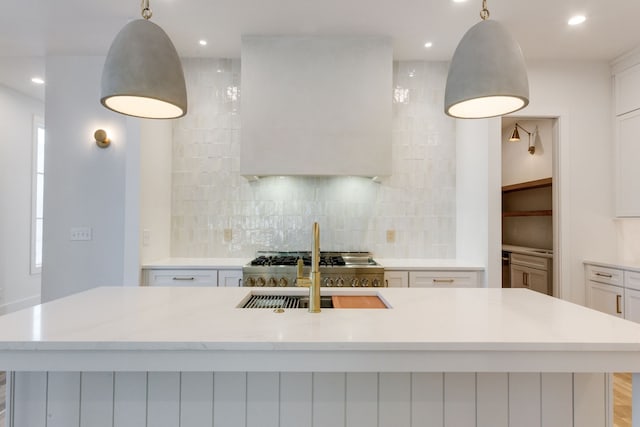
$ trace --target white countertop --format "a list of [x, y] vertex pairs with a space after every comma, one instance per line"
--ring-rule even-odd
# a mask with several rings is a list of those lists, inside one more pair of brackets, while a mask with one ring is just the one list
[[640, 272], [640, 262], [624, 261], [620, 261], [612, 260], [601, 262], [603, 261], [592, 261], [586, 260], [588, 261], [584, 261], [584, 264], [588, 264], [596, 266], [620, 269], [637, 272]]
[[524, 247], [511, 245], [502, 245], [502, 250], [511, 252], [524, 254], [534, 256], [549, 258], [553, 258], [553, 251], [549, 249]]
[[378, 294], [393, 308], [387, 309], [323, 309], [322, 313], [312, 314], [303, 309], [294, 309], [278, 314], [269, 309], [242, 309], [236, 307], [251, 293], [309, 292], [305, 289], [262, 288], [229, 288], [116, 287], [94, 289], [0, 317], [0, 370], [163, 370], [358, 371], [491, 371], [590, 372], [620, 370], [640, 372], [640, 325], [525, 289], [323, 289], [323, 294]]
[[200, 269], [211, 268], [216, 269], [241, 268], [252, 260], [249, 258], [190, 258], [174, 257], [145, 263], [142, 267], [143, 269], [154, 268], [181, 268]]
[[484, 267], [479, 265], [454, 259], [422, 259], [418, 258], [410, 259], [402, 259], [378, 258], [374, 257], [375, 261], [377, 262], [387, 270], [428, 270], [449, 271], [453, 270], [458, 271], [484, 271]]

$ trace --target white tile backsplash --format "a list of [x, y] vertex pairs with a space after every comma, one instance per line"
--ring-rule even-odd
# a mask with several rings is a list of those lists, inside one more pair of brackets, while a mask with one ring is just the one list
[[[270, 177], [251, 182], [239, 175], [241, 86], [240, 81], [240, 61], [236, 59], [188, 59], [183, 62], [189, 97], [189, 114], [174, 122], [173, 137], [171, 254], [176, 257], [252, 257], [257, 250], [309, 250], [311, 241], [311, 224], [317, 220], [321, 226], [321, 250], [370, 250], [378, 257], [395, 258], [455, 258], [455, 122], [443, 113], [443, 100], [447, 69], [447, 63], [416, 61], [394, 63], [394, 88], [401, 87], [407, 91], [401, 102], [394, 101], [392, 175], [377, 182], [361, 177]], [[386, 230], [396, 230], [395, 243], [386, 243]], [[232, 229], [232, 241], [224, 242], [224, 229]]]

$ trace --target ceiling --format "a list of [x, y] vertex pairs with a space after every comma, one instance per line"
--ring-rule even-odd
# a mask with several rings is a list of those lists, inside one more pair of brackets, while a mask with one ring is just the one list
[[[392, 36], [395, 60], [449, 60], [464, 32], [479, 20], [480, 0], [470, 0], [460, 3], [448, 0], [274, 0], [149, 0], [154, 14], [152, 20], [166, 31], [183, 57], [239, 57], [241, 34], [323, 34], [338, 35], [379, 34]], [[105, 55], [113, 38], [128, 20], [140, 18], [140, 2], [136, 0], [4, 0], [0, 23], [0, 82], [37, 97], [45, 96], [42, 87], [35, 88], [29, 79], [36, 74], [44, 75], [44, 55]], [[640, 0], [487, 0], [491, 18], [502, 22], [520, 43], [526, 60], [591, 60], [608, 61], [640, 45], [640, 25], [636, 24], [640, 13]], [[578, 12], [589, 18], [582, 26], [568, 27], [567, 19]], [[203, 47], [198, 44], [199, 39], [207, 39], [208, 45]], [[427, 40], [434, 44], [429, 50], [423, 46]]]

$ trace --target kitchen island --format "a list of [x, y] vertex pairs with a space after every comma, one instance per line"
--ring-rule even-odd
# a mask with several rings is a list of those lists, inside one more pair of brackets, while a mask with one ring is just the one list
[[252, 293], [304, 293], [306, 289], [196, 288], [139, 288], [98, 288], [0, 317], [0, 369], [11, 371], [9, 426], [244, 426], [530, 426], [603, 426], [609, 415], [607, 372], [621, 371], [640, 372], [640, 325], [523, 289], [323, 289], [323, 293], [379, 295], [389, 309], [325, 309], [317, 315], [303, 310], [239, 309]]

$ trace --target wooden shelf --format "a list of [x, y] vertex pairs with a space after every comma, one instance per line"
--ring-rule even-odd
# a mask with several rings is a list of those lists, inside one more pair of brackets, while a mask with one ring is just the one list
[[542, 179], [526, 182], [504, 186], [502, 188], [502, 192], [505, 193], [509, 192], [525, 190], [537, 188], [547, 187], [552, 185], [552, 178], [546, 178]]
[[552, 210], [534, 210], [530, 211], [513, 211], [503, 212], [502, 215], [504, 217], [517, 217], [540, 216], [551, 216], [552, 214]]

